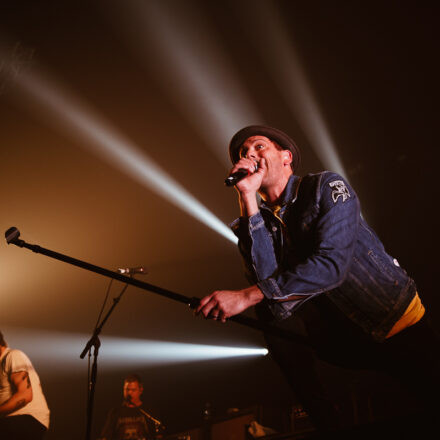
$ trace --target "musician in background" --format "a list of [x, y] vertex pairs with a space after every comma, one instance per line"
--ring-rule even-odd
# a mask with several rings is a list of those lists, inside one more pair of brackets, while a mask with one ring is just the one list
[[26, 354], [19, 350], [9, 348], [0, 330], [0, 439], [11, 440], [42, 440], [49, 426], [49, 416], [50, 412], [43, 393], [38, 375]]
[[143, 386], [141, 378], [136, 374], [131, 374], [124, 378], [123, 393], [123, 401], [121, 406], [114, 408], [108, 413], [106, 421], [101, 433], [99, 440], [149, 440], [158, 439], [163, 436], [164, 427], [162, 423], [147, 412], [143, 406], [141, 398], [143, 391]]

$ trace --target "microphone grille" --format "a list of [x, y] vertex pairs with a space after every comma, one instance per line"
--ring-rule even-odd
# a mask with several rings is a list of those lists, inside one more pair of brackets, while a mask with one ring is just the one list
[[20, 234], [19, 230], [15, 227], [10, 227], [5, 233], [5, 237], [8, 244], [12, 243], [19, 238]]

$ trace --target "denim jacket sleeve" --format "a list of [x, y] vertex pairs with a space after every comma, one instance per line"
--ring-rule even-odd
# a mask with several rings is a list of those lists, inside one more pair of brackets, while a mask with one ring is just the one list
[[266, 226], [261, 211], [248, 218], [240, 217], [231, 225], [234, 232], [239, 239], [238, 246], [245, 265], [245, 273], [247, 278], [250, 282], [255, 284], [275, 274], [278, 268], [278, 264], [274, 248], [273, 239]]
[[267, 299], [288, 301], [290, 296], [299, 296], [306, 299], [336, 287], [344, 281], [354, 250], [359, 222], [359, 203], [356, 195], [345, 180], [337, 174], [327, 172], [320, 174], [314, 193], [315, 198], [308, 206], [312, 207], [313, 214], [308, 212], [301, 214], [314, 218], [310, 225], [311, 229], [308, 257], [292, 265], [284, 264], [280, 267], [275, 251], [273, 236], [267, 227], [260, 212], [246, 220], [240, 218], [240, 225], [234, 229], [239, 238], [239, 247], [252, 281], [256, 282]]

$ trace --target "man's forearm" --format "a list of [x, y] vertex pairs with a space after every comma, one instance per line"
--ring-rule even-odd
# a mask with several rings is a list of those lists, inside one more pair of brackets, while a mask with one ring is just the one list
[[7, 401], [0, 405], [0, 417], [5, 416], [18, 410], [27, 405], [32, 399], [32, 393], [25, 391], [23, 392], [18, 392], [11, 396]]
[[255, 193], [240, 193], [239, 196], [239, 202], [240, 206], [241, 216], [245, 217], [249, 217], [255, 214], [259, 211], [259, 208], [256, 195]]

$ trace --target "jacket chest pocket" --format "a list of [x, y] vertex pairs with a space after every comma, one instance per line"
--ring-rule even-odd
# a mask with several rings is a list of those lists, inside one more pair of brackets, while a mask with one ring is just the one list
[[292, 233], [294, 234], [298, 233], [303, 234], [309, 234], [313, 230], [319, 210], [318, 207], [314, 205], [305, 210], [300, 210], [296, 209], [292, 210], [289, 214], [289, 220], [287, 224], [293, 225]]
[[312, 215], [305, 218], [299, 218], [293, 223], [289, 224], [288, 232], [289, 254], [294, 254], [296, 259], [301, 261], [309, 255], [311, 251], [312, 243], [314, 243], [313, 234], [314, 236], [314, 228], [315, 220]]

